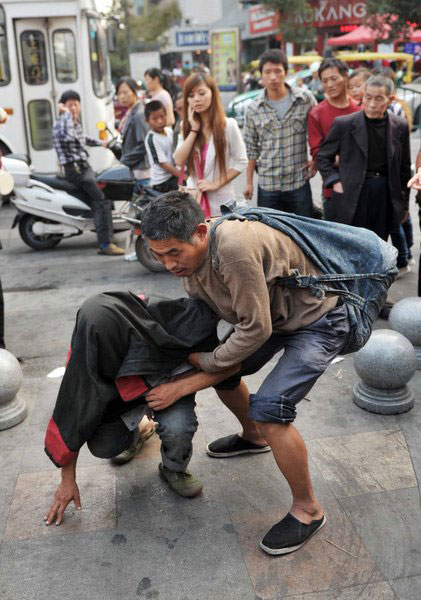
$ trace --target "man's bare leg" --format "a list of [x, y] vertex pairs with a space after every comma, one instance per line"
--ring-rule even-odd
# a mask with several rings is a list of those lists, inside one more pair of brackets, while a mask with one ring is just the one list
[[224, 404], [237, 418], [242, 426], [243, 430], [241, 437], [255, 444], [264, 446], [268, 444], [257, 427], [255, 422], [248, 417], [249, 403], [249, 392], [245, 383], [242, 380], [237, 388], [230, 390], [216, 390], [219, 397]]
[[297, 429], [291, 424], [263, 423], [257, 423], [258, 428], [271, 447], [277, 465], [289, 484], [293, 498], [292, 506], [290, 511], [300, 522], [308, 524], [313, 520], [320, 519], [323, 515], [323, 510], [315, 495], [312, 485], [308, 465], [307, 450], [303, 439]]

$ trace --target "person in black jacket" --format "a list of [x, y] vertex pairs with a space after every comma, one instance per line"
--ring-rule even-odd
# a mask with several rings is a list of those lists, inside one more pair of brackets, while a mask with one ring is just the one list
[[86, 443], [92, 454], [100, 458], [113, 458], [132, 444], [137, 424], [145, 413], [153, 415], [161, 442], [161, 454], [160, 475], [174, 492], [183, 497], [194, 497], [202, 491], [202, 483], [186, 469], [192, 455], [192, 440], [198, 424], [195, 412], [195, 392], [218, 383], [238, 371], [239, 367], [231, 367], [215, 374], [209, 374], [192, 369], [187, 359], [192, 350], [212, 350], [219, 343], [216, 333], [216, 317], [203, 301], [183, 298], [148, 304], [135, 294], [122, 292], [108, 292], [87, 299], [78, 312], [67, 365], [54, 410], [46, 431], [45, 451], [56, 466], [61, 468], [61, 482], [57, 489], [52, 503], [44, 519], [47, 526], [54, 521], [60, 526], [67, 505], [73, 500], [77, 509], [81, 507], [79, 491], [76, 481], [76, 465], [80, 448]]
[[122, 139], [122, 154], [120, 162], [130, 168], [133, 175], [137, 183], [144, 186], [149, 184], [150, 180], [150, 167], [147, 156], [145, 145], [145, 138], [149, 129], [146, 123], [142, 104], [137, 95], [138, 86], [135, 80], [130, 77], [122, 77], [118, 82], [116, 88], [116, 92], [119, 102], [128, 109], [121, 123], [120, 128]]
[[387, 111], [387, 107], [393, 99], [394, 87], [392, 81], [382, 76], [372, 76], [367, 82], [362, 102], [363, 111], [336, 118], [317, 155], [317, 166], [323, 178], [325, 187], [333, 187], [333, 193], [326, 203], [324, 209], [325, 219], [356, 226], [364, 227], [373, 231], [386, 241], [393, 226], [405, 221], [409, 205], [409, 192], [407, 185], [411, 173], [410, 162], [409, 129], [405, 120]]

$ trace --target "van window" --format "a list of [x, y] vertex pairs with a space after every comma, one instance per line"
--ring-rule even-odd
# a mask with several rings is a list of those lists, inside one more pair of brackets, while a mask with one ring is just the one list
[[28, 111], [30, 128], [32, 145], [35, 150], [48, 150], [53, 147], [52, 138], [52, 115], [50, 102], [47, 100], [33, 100], [28, 103]]
[[6, 31], [5, 13], [3, 8], [0, 5], [0, 85], [7, 85], [10, 81], [10, 69], [9, 64]]
[[103, 98], [111, 92], [111, 75], [108, 54], [106, 37], [104, 29], [98, 19], [91, 17], [88, 20], [90, 58], [93, 88], [96, 96]]
[[23, 64], [25, 83], [32, 85], [40, 85], [45, 84], [48, 80], [48, 73], [45, 40], [44, 36], [41, 31], [33, 30], [28, 30], [21, 33], [21, 44]]
[[77, 71], [76, 52], [74, 36], [72, 30], [56, 30], [53, 35], [53, 42], [55, 69], [56, 77], [59, 82], [64, 83], [71, 83], [76, 81], [78, 76]]

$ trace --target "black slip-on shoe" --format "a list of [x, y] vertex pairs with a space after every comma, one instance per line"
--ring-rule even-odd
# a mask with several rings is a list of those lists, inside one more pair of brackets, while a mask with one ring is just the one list
[[216, 440], [207, 446], [207, 454], [212, 457], [223, 458], [245, 454], [255, 454], [267, 452], [271, 450], [270, 445], [261, 446], [244, 439], [237, 434], [233, 434]]
[[314, 520], [309, 524], [302, 523], [292, 515], [289, 512], [282, 520], [274, 525], [268, 532], [260, 543], [260, 547], [267, 553], [273, 555], [281, 555], [293, 552], [297, 550], [325, 524], [326, 520], [325, 516], [318, 520]]

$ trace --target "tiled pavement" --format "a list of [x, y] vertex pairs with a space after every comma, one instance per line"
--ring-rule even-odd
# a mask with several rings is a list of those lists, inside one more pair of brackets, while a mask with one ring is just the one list
[[[207, 458], [204, 446], [216, 437], [236, 430], [235, 420], [210, 390], [198, 394], [199, 428], [191, 468], [204, 482], [204, 494], [188, 501], [175, 496], [158, 477], [159, 442], [156, 437], [149, 441], [143, 453], [126, 466], [116, 467], [83, 451], [79, 461], [78, 475], [83, 511], [68, 510], [62, 527], [45, 527], [42, 518], [57, 485], [59, 473], [42, 451], [44, 430], [55, 399], [60, 380], [26, 377], [21, 393], [29, 405], [29, 415], [21, 425], [0, 434], [0, 525], [2, 536], [0, 571], [0, 596], [1, 600], [74, 599], [160, 598], [166, 600], [244, 599], [343, 600], [415, 599], [421, 597], [421, 512], [417, 476], [421, 471], [421, 395], [421, 372], [417, 372], [410, 385], [418, 394], [414, 409], [405, 415], [384, 417], [362, 411], [351, 402], [351, 388], [357, 377], [350, 357], [331, 366], [300, 407], [297, 423], [308, 444], [315, 488], [326, 510], [327, 525], [298, 552], [284, 557], [269, 557], [258, 548], [258, 542], [267, 529], [289, 509], [289, 493], [276, 468], [271, 454], [224, 460]], [[254, 389], [270, 364], [260, 374], [247, 379]]]

